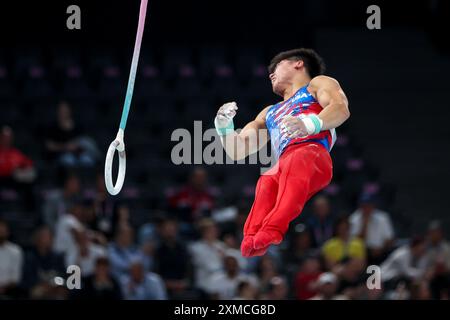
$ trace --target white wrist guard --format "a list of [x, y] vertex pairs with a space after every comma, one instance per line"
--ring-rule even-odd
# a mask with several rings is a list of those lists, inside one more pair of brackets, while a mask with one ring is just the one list
[[234, 124], [232, 119], [229, 119], [229, 120], [226, 126], [221, 126], [217, 118], [218, 117], [216, 117], [214, 122], [216, 130], [219, 136], [224, 136], [233, 132], [234, 132]]
[[323, 125], [323, 121], [316, 115], [315, 114], [311, 114], [302, 119], [304, 123], [308, 133], [308, 135], [318, 134], [321, 130]]

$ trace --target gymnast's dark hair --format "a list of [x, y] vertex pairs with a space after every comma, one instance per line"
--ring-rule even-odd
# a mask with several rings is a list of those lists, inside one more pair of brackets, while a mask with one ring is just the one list
[[278, 53], [271, 61], [268, 67], [269, 74], [273, 73], [278, 63], [284, 60], [288, 60], [295, 61], [302, 60], [308, 73], [311, 78], [324, 74], [325, 70], [325, 64], [323, 60], [313, 49], [303, 48], [295, 49]]

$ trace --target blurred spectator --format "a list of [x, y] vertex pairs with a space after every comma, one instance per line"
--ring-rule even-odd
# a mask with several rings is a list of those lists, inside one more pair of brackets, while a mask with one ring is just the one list
[[115, 241], [109, 245], [108, 252], [109, 259], [111, 267], [112, 273], [118, 280], [123, 276], [128, 273], [132, 260], [141, 255], [141, 253], [138, 248], [134, 243], [134, 233], [133, 229], [129, 226], [124, 225], [118, 229], [116, 234]]
[[[251, 202], [243, 197], [239, 199], [234, 207], [234, 214], [232, 219], [220, 222], [220, 226], [225, 242], [227, 238], [229, 241], [236, 241], [237, 249], [239, 249], [243, 238], [243, 232], [244, 226], [246, 219], [251, 207]], [[232, 240], [228, 235], [232, 235]], [[217, 219], [214, 220], [217, 221]]]
[[90, 199], [86, 199], [83, 201], [84, 215], [84, 224], [88, 230], [87, 235], [89, 239], [92, 243], [97, 244], [103, 246], [107, 246], [108, 240], [106, 236], [99, 230], [98, 225], [98, 220], [95, 215], [95, 211], [94, 202]]
[[67, 293], [64, 287], [55, 285], [55, 277], [64, 277], [65, 273], [64, 258], [61, 254], [54, 252], [52, 248], [53, 238], [51, 231], [47, 226], [39, 227], [34, 233], [33, 238], [33, 247], [26, 252], [25, 256], [21, 286], [25, 291], [29, 293], [28, 297], [32, 299], [48, 299], [53, 300], [66, 298]]
[[386, 290], [391, 290], [397, 287], [397, 286], [401, 281], [409, 285], [412, 282], [416, 282], [420, 280], [424, 277], [427, 270], [428, 262], [425, 255], [426, 249], [426, 243], [424, 238], [420, 236], [416, 236], [411, 240], [409, 244], [400, 247], [391, 253], [390, 255], [381, 266], [381, 270], [382, 280], [384, 283]]
[[139, 244], [141, 253], [142, 261], [145, 267], [146, 272], [147, 271], [153, 271], [155, 267], [155, 253], [157, 245], [157, 242], [155, 238], [148, 238], [143, 242]]
[[129, 275], [122, 276], [122, 291], [125, 299], [130, 300], [167, 300], [167, 295], [163, 280], [161, 278], [158, 274], [151, 272], [146, 272], [142, 261], [138, 258], [133, 260], [130, 266]]
[[418, 283], [411, 283], [405, 279], [403, 280], [399, 280], [395, 287], [393, 288], [386, 288], [386, 292], [384, 294], [384, 299], [387, 300], [407, 300], [411, 299], [412, 287]]
[[81, 187], [79, 178], [74, 174], [69, 174], [65, 180], [64, 185], [62, 190], [57, 189], [49, 192], [45, 197], [42, 210], [43, 214], [43, 222], [51, 228], [51, 230], [54, 230], [56, 222], [68, 211], [69, 207], [73, 201], [78, 200], [80, 193]]
[[8, 241], [9, 235], [9, 227], [5, 220], [0, 220], [0, 299], [6, 298], [5, 299], [17, 297], [19, 293], [18, 286], [21, 280], [21, 274], [23, 262], [23, 253], [21, 248], [17, 245]]
[[84, 220], [84, 209], [81, 200], [77, 199], [71, 205], [68, 212], [60, 217], [57, 222], [55, 231], [54, 248], [55, 251], [64, 255], [66, 260], [68, 256], [73, 256], [77, 251], [77, 243], [81, 237], [81, 233], [84, 232], [85, 228], [83, 224]]
[[308, 219], [307, 224], [308, 228], [311, 232], [312, 238], [312, 247], [321, 247], [325, 241], [332, 237], [333, 233], [334, 220], [331, 213], [331, 207], [329, 201], [327, 197], [323, 195], [319, 195], [313, 199], [312, 216]]
[[120, 203], [115, 206], [115, 207], [113, 211], [112, 219], [110, 222], [110, 229], [114, 236], [115, 235], [116, 235], [118, 230], [124, 227], [131, 227], [131, 218], [130, 209], [128, 205], [124, 203]]
[[153, 271], [155, 267], [155, 252], [158, 245], [158, 227], [157, 229], [159, 219], [162, 217], [163, 213], [161, 211], [157, 211], [152, 214], [152, 219], [147, 223], [142, 224], [139, 229], [138, 236], [138, 243], [143, 255], [144, 263], [147, 267], [146, 268], [147, 271]]
[[183, 298], [189, 288], [190, 284], [191, 271], [190, 258], [186, 246], [178, 237], [178, 225], [177, 221], [171, 218], [167, 218], [162, 221], [159, 227], [160, 241], [155, 253], [155, 272], [159, 274], [163, 279], [167, 288], [168, 294], [171, 299]]
[[255, 275], [242, 272], [242, 268], [239, 263], [240, 259], [240, 250], [228, 249], [225, 254], [224, 259], [224, 271], [219, 271], [213, 274], [210, 278], [207, 287], [207, 291], [212, 299], [232, 299], [237, 293], [238, 284], [242, 281], [249, 281], [254, 288], [259, 288], [258, 278]]
[[269, 289], [272, 279], [280, 275], [276, 263], [272, 257], [272, 256], [266, 254], [260, 258], [256, 271], [256, 275], [258, 276], [259, 283], [259, 287], [261, 292], [266, 293]]
[[201, 239], [192, 243], [189, 247], [190, 254], [192, 258], [192, 263], [195, 273], [194, 286], [205, 291], [209, 279], [212, 274], [223, 269], [223, 256], [227, 247], [223, 242], [218, 239], [218, 228], [213, 220], [209, 218], [203, 218], [198, 224], [201, 235]]
[[372, 194], [364, 194], [360, 197], [359, 208], [350, 216], [351, 230], [351, 235], [358, 238], [364, 239], [368, 252], [368, 264], [380, 264], [386, 257], [389, 253], [393, 244], [394, 236], [394, 230], [388, 213], [380, 210], [375, 207], [376, 203], [376, 197]]
[[339, 284], [337, 292], [346, 296], [347, 298], [356, 300], [361, 299], [364, 295], [366, 291], [367, 286], [366, 285], [367, 276], [366, 272], [366, 262], [364, 258], [354, 257], [345, 259], [343, 263], [333, 268], [334, 273], [339, 277]]
[[33, 193], [33, 184], [36, 178], [36, 173], [32, 160], [24, 155], [21, 151], [14, 147], [13, 142], [13, 132], [11, 128], [4, 125], [0, 130], [0, 186], [7, 187], [19, 192], [23, 198], [27, 209], [31, 210], [35, 210], [35, 201]]
[[307, 300], [311, 298], [317, 294], [315, 284], [320, 275], [322, 274], [321, 265], [319, 258], [314, 256], [306, 257], [300, 267], [300, 269], [295, 278], [295, 288], [296, 298], [299, 300]]
[[106, 188], [103, 173], [97, 173], [95, 179], [95, 183], [93, 188], [88, 188], [85, 194], [87, 198], [92, 201], [93, 213], [95, 218], [93, 220], [94, 225], [93, 229], [100, 231], [109, 241], [114, 237], [115, 233], [114, 227], [115, 227], [114, 217], [113, 215], [116, 208], [115, 202], [112, 197], [109, 197]]
[[428, 270], [430, 281], [430, 288], [433, 299], [442, 299], [450, 297], [450, 246], [449, 241], [445, 240], [440, 221], [432, 221], [429, 226], [428, 231], [428, 242], [426, 258], [429, 264], [429, 270]]
[[237, 300], [255, 300], [257, 297], [257, 293], [258, 293], [255, 287], [248, 281], [243, 281], [239, 282], [237, 289], [237, 293], [235, 297], [232, 299]]
[[353, 258], [366, 259], [366, 251], [364, 243], [359, 237], [350, 237], [350, 225], [347, 216], [345, 216], [338, 219], [334, 227], [334, 236], [323, 244], [322, 253], [328, 268], [331, 269], [345, 258]]
[[229, 248], [238, 249], [240, 248], [240, 242], [238, 242], [238, 241], [235, 234], [227, 233], [222, 236], [223, 243]]
[[427, 281], [420, 281], [411, 285], [411, 292], [410, 299], [413, 300], [430, 300], [432, 297], [430, 290], [429, 285]]
[[215, 208], [215, 195], [212, 189], [208, 187], [208, 177], [205, 169], [198, 167], [194, 169], [189, 178], [188, 184], [183, 187], [175, 193], [170, 195], [168, 200], [170, 208], [175, 212], [176, 212], [181, 221], [190, 223], [197, 221], [199, 218], [211, 215], [211, 211]]
[[83, 166], [90, 167], [94, 166], [99, 154], [97, 147], [91, 138], [83, 135], [83, 132], [80, 127], [75, 124], [70, 106], [67, 102], [63, 101], [59, 103], [57, 110], [57, 117], [56, 122], [52, 127], [48, 128], [45, 144], [46, 149], [51, 159], [55, 160], [64, 167], [70, 167]]
[[383, 300], [384, 298], [384, 291], [382, 287], [381, 286], [378, 288], [370, 288], [370, 289], [366, 286], [363, 291], [361, 297], [362, 300]]
[[286, 281], [283, 277], [277, 276], [270, 279], [268, 288], [267, 292], [264, 296], [264, 299], [273, 300], [285, 300], [288, 298], [288, 294], [289, 288]]
[[161, 210], [153, 210], [150, 215], [151, 216], [150, 221], [144, 223], [140, 226], [138, 234], [138, 241], [140, 245], [142, 245], [149, 241], [155, 244], [158, 242], [158, 227], [163, 220], [167, 218], [167, 213]]
[[339, 283], [339, 281], [337, 277], [334, 273], [330, 272], [325, 272], [327, 273], [322, 273], [319, 277], [315, 286], [318, 294], [311, 298], [310, 300], [346, 300], [349, 299], [345, 296], [336, 294]]
[[110, 267], [108, 259], [105, 257], [101, 257], [96, 260], [95, 265], [94, 274], [85, 278], [84, 277], [81, 290], [73, 290], [73, 299], [94, 300], [120, 300], [123, 298], [120, 286], [116, 280], [112, 276], [110, 272]]
[[312, 243], [310, 230], [303, 224], [297, 224], [294, 228], [294, 232], [291, 239], [289, 243], [289, 247], [284, 251], [284, 255], [283, 259], [288, 269], [293, 270], [297, 270], [298, 266], [303, 263], [304, 258], [315, 253], [316, 249], [312, 248]]
[[80, 267], [82, 277], [86, 277], [92, 275], [95, 270], [95, 263], [99, 257], [103, 257], [106, 256], [106, 250], [101, 246], [92, 242], [91, 241], [86, 230], [79, 232], [79, 237], [77, 243], [76, 249], [68, 253], [66, 260], [66, 265], [76, 265]]

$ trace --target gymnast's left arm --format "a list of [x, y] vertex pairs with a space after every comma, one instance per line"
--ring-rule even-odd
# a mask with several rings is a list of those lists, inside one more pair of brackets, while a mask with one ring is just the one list
[[321, 131], [338, 127], [350, 117], [350, 112], [348, 106], [348, 100], [338, 81], [330, 77], [324, 76], [317, 76], [311, 80], [309, 88], [311, 93], [323, 108], [323, 110], [318, 114], [321, 124]]

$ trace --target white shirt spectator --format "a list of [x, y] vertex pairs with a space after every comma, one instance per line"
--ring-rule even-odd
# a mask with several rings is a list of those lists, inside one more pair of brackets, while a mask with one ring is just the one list
[[21, 279], [21, 275], [23, 260], [23, 253], [21, 248], [17, 245], [10, 242], [6, 242], [2, 245], [0, 245], [0, 287], [14, 283], [14, 284], [18, 284]]
[[[388, 214], [386, 212], [376, 209], [375, 208], [370, 217], [367, 228], [365, 240], [366, 246], [370, 249], [378, 249], [383, 247], [386, 241], [390, 240], [394, 238], [394, 233], [392, 224]], [[363, 214], [359, 208], [350, 216], [351, 232], [351, 236], [356, 236], [361, 232], [363, 220]]]
[[195, 287], [205, 290], [208, 283], [209, 277], [216, 272], [223, 270], [223, 255], [227, 247], [222, 241], [215, 241], [214, 243], [210, 244], [204, 241], [200, 240], [195, 242], [188, 247], [192, 258], [192, 263], [195, 270]]
[[81, 256], [79, 248], [77, 247], [71, 252], [66, 256], [66, 266], [72, 265], [76, 265], [80, 267], [82, 277], [90, 276], [94, 273], [96, 260], [100, 257], [104, 257], [108, 255], [106, 249], [101, 246], [96, 244], [90, 243], [88, 246], [88, 252], [86, 256]]
[[121, 280], [122, 290], [123, 295], [125, 300], [168, 300], [166, 289], [163, 281], [161, 277], [157, 274], [152, 272], [145, 273], [144, 280], [140, 283], [134, 283], [129, 275], [123, 276]]
[[239, 273], [235, 278], [229, 278], [227, 274], [223, 271], [219, 271], [211, 276], [206, 287], [205, 291], [211, 294], [217, 294], [219, 299], [223, 300], [228, 299], [233, 299], [237, 294], [237, 287], [241, 281], [246, 281], [256, 288], [260, 285], [256, 276], [252, 274]]
[[428, 264], [426, 256], [421, 257], [417, 262], [416, 266], [413, 266], [413, 258], [410, 247], [408, 244], [397, 249], [389, 255], [385, 262], [382, 263], [381, 268], [381, 279], [383, 282], [400, 277], [406, 277], [414, 279], [418, 279], [423, 275], [426, 270]]
[[56, 226], [54, 242], [54, 250], [59, 253], [62, 253], [68, 255], [72, 255], [76, 252], [77, 248], [76, 241], [71, 230], [75, 230], [80, 232], [84, 230], [84, 228], [82, 224], [76, 217], [71, 214], [65, 214], [59, 219]]

